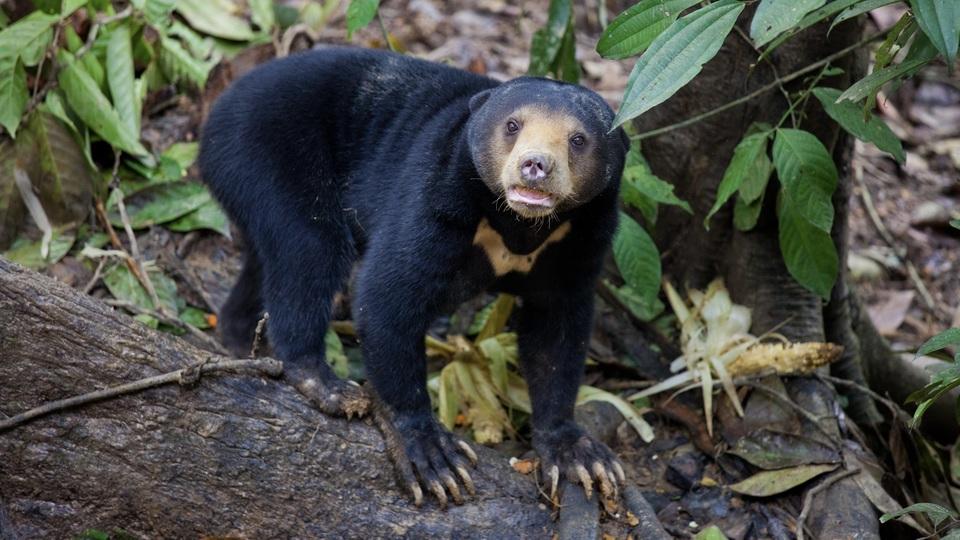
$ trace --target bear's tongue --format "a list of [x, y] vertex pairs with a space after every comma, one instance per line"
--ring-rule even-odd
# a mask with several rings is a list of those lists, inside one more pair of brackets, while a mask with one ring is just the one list
[[539, 206], [548, 206], [552, 204], [552, 199], [551, 194], [543, 191], [528, 188], [520, 186], [516, 186], [510, 189], [509, 197], [516, 201]]

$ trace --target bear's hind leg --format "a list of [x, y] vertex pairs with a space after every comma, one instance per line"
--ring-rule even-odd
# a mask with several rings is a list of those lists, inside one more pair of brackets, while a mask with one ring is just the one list
[[[284, 378], [324, 413], [336, 416], [364, 416], [369, 406], [368, 396], [355, 382], [341, 380], [326, 362], [325, 339], [331, 317], [334, 297], [346, 284], [355, 255], [351, 233], [345, 221], [337, 215], [312, 219], [285, 221], [281, 228], [267, 238], [267, 231], [263, 231], [257, 248], [263, 272], [262, 294], [269, 317], [267, 334], [275, 355], [284, 362]], [[280, 212], [284, 220], [289, 220], [297, 214]]]
[[253, 249], [248, 249], [242, 271], [227, 300], [219, 311], [218, 320], [218, 326], [224, 346], [234, 355], [238, 357], [245, 357], [251, 353], [257, 324], [263, 315], [263, 303], [261, 295], [261, 272], [260, 263]]

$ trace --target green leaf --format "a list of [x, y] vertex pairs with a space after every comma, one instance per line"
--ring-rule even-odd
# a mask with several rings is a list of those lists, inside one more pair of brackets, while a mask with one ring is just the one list
[[908, 0], [919, 26], [937, 49], [946, 58], [948, 69], [952, 69], [960, 44], [960, 6], [956, 0]]
[[63, 0], [61, 6], [60, 15], [61, 19], [65, 18], [71, 15], [76, 11], [87, 4], [89, 0]]
[[[909, 76], [936, 56], [935, 49], [924, 50], [917, 58], [904, 61], [898, 64], [875, 71], [852, 85], [838, 97], [838, 102], [847, 100], [858, 102], [870, 96], [874, 96], [882, 86], [891, 81], [903, 77]], [[916, 41], [910, 51], [917, 47]]]
[[623, 183], [628, 185], [651, 200], [657, 203], [679, 206], [688, 213], [693, 214], [690, 204], [675, 195], [673, 185], [661, 179], [652, 173], [646, 164], [630, 166], [623, 173]]
[[12, 141], [8, 137], [0, 138], [0, 250], [6, 249], [14, 239], [22, 222], [25, 208], [16, 183], [14, 173], [17, 163], [16, 150]]
[[658, 216], [658, 204], [649, 197], [641, 192], [633, 184], [622, 181], [620, 195], [624, 203], [640, 211], [644, 218], [651, 227], [655, 224]]
[[802, 31], [855, 4], [863, 0], [833, 0], [822, 7], [814, 10], [809, 13], [798, 23], [789, 28], [786, 32], [782, 33], [767, 46], [760, 58], [766, 57], [784, 42], [791, 37]]
[[[752, 178], [750, 195], [754, 195], [753, 191], [762, 191], [756, 189], [758, 183], [765, 186], [772, 169], [767, 153], [767, 144], [771, 132], [761, 132], [744, 137], [734, 150], [734, 154], [726, 170], [719, 186], [716, 201], [704, 220], [704, 225], [708, 230], [710, 218], [728, 201], [730, 197], [740, 189], [742, 185], [748, 178]], [[756, 200], [756, 196], [749, 198], [745, 197], [745, 202]]]
[[23, 45], [20, 51], [20, 57], [24, 65], [28, 67], [37, 66], [46, 55], [47, 49], [50, 45], [52, 41], [54, 33], [53, 28], [47, 28], [46, 30], [30, 42]]
[[198, 88], [203, 88], [209, 73], [217, 61], [205, 62], [192, 56], [181, 44], [179, 40], [160, 35], [160, 47], [158, 57], [159, 62], [168, 79], [174, 82], [186, 80]]
[[716, 55], [744, 7], [743, 3], [730, 0], [720, 0], [681, 18], [660, 34], [638, 60], [630, 75], [622, 104], [613, 123], [616, 127], [636, 117], [669, 98], [698, 74], [704, 64]]
[[750, 35], [758, 48], [771, 41], [785, 31], [798, 24], [807, 13], [824, 5], [826, 0], [761, 0], [751, 22]]
[[932, 353], [954, 345], [960, 345], [960, 328], [952, 328], [944, 331], [926, 341], [917, 352], [918, 356]]
[[534, 76], [543, 76], [547, 74], [561, 50], [564, 39], [573, 19], [572, 5], [570, 0], [551, 0], [549, 7], [547, 25], [536, 31], [532, 39], [528, 74]]
[[132, 3], [141, 5], [136, 6], [144, 15], [148, 23], [155, 27], [165, 28], [171, 21], [171, 15], [177, 3], [177, 0], [139, 0]]
[[665, 306], [658, 297], [643, 296], [629, 285], [624, 285], [621, 287], [617, 287], [608, 280], [604, 280], [604, 284], [610, 291], [634, 316], [643, 321], [651, 321], [663, 312]]
[[351, 0], [346, 12], [347, 26], [347, 38], [350, 39], [353, 32], [368, 25], [376, 16], [379, 5], [379, 0]]
[[830, 26], [829, 32], [837, 25], [852, 18], [881, 7], [899, 2], [901, 0], [865, 0], [857, 4], [847, 8], [837, 16]]
[[226, 39], [238, 41], [251, 41], [255, 36], [248, 22], [234, 15], [220, 2], [212, 0], [177, 0], [175, 9], [197, 31], [210, 35]]
[[62, 68], [57, 78], [69, 104], [85, 124], [109, 143], [120, 149], [136, 156], [142, 160], [152, 162], [153, 158], [139, 140], [139, 134], [129, 131], [96, 83], [85, 70], [80, 67], [73, 55], [61, 49], [58, 53], [58, 60]]
[[214, 231], [230, 239], [229, 222], [227, 216], [215, 201], [210, 200], [195, 210], [174, 221], [170, 222], [166, 227], [170, 230], [178, 232], [186, 232], [205, 229]]
[[960, 230], [960, 219], [954, 219], [949, 222], [950, 225], [956, 229]]
[[[199, 153], [199, 144], [196, 142], [176, 142], [161, 153], [161, 158], [169, 158], [178, 165], [181, 171], [185, 171], [191, 167], [195, 162]], [[182, 177], [182, 172], [177, 178]]]
[[48, 91], [43, 104], [40, 105], [40, 109], [56, 117], [68, 127], [76, 134], [80, 133], [73, 119], [67, 111], [63, 99], [62, 94], [56, 89]]
[[[213, 200], [204, 185], [195, 182], [177, 181], [157, 184], [152, 185], [132, 195], [125, 198], [125, 206], [133, 229], [140, 229], [169, 222], [187, 215]], [[117, 211], [111, 208], [110, 215], [110, 221], [117, 227], [124, 226]]]
[[740, 482], [729, 486], [732, 491], [743, 494], [758, 497], [767, 497], [779, 494], [799, 486], [820, 475], [836, 469], [837, 465], [805, 465], [784, 469], [768, 471], [762, 471]]
[[780, 181], [789, 197], [792, 211], [803, 217], [809, 223], [827, 233], [831, 230], [834, 212], [831, 199], [838, 181], [838, 172], [830, 154], [821, 142], [812, 133], [795, 129], [777, 129], [773, 147], [773, 161]]
[[181, 321], [202, 330], [211, 328], [206, 312], [193, 306], [188, 306], [180, 313], [179, 318]]
[[604, 31], [596, 47], [597, 52], [605, 58], [620, 59], [638, 54], [645, 50], [659, 34], [673, 23], [682, 11], [698, 3], [698, 0], [641, 0], [615, 18]]
[[176, 283], [158, 269], [148, 269], [148, 275], [157, 295], [160, 306], [154, 306], [150, 296], [126, 265], [118, 262], [103, 273], [103, 281], [112, 296], [117, 299], [128, 302], [146, 310], [159, 309], [161, 305], [168, 313], [177, 314], [181, 303], [177, 295]]
[[91, 207], [94, 180], [81, 147], [65, 125], [54, 116], [42, 110], [32, 112], [23, 131], [16, 141], [22, 166], [31, 178], [46, 214], [54, 226], [85, 220]]
[[659, 293], [661, 276], [661, 263], [658, 249], [646, 231], [628, 215], [621, 213], [619, 224], [613, 242], [613, 254], [618, 268], [625, 281], [640, 297], [645, 304], [651, 305]]
[[[34, 11], [0, 32], [0, 58], [19, 57], [26, 49], [29, 56], [36, 56], [36, 51], [27, 49], [35, 49], [37, 40], [42, 40], [44, 35], [50, 32], [52, 25], [59, 21], [59, 16], [47, 14], [41, 11]], [[28, 60], [38, 60], [34, 57]], [[24, 58], [25, 64], [28, 59]]]
[[823, 298], [828, 300], [838, 274], [839, 264], [837, 252], [829, 233], [813, 225], [799, 212], [798, 203], [792, 201], [786, 191], [781, 191], [778, 207], [780, 249], [789, 272], [799, 284]]
[[273, 0], [248, 0], [250, 8], [251, 18], [254, 24], [263, 32], [269, 32], [273, 27], [275, 23], [274, 3]]
[[123, 24], [115, 28], [110, 36], [107, 48], [106, 61], [106, 72], [108, 84], [113, 102], [121, 121], [127, 132], [139, 135], [140, 131], [140, 119], [138, 101], [135, 89], [134, 76], [134, 68], [130, 32], [127, 24]]
[[29, 97], [24, 66], [17, 56], [4, 57], [0, 55], [0, 123], [12, 137], [16, 137], [16, 132], [27, 104]]
[[728, 539], [721, 529], [715, 525], [710, 525], [710, 526], [696, 534], [692, 540], [728, 540]]
[[834, 88], [818, 87], [813, 90], [813, 94], [820, 102], [829, 116], [848, 132], [863, 141], [875, 144], [879, 149], [890, 154], [900, 163], [905, 163], [906, 157], [901, 142], [885, 123], [872, 113], [866, 119], [860, 107], [849, 101], [837, 102], [842, 92]]
[[332, 328], [329, 328], [325, 336], [325, 344], [326, 360], [338, 377], [346, 379], [349, 374], [349, 361], [344, 351], [343, 345], [338, 336]]
[[734, 210], [734, 225], [738, 231], [749, 231], [755, 227], [759, 218], [763, 205], [764, 197], [762, 192], [760, 197], [752, 202], [747, 202], [742, 195], [742, 189], [736, 200]]
[[960, 518], [956, 513], [949, 509], [939, 505], [931, 503], [915, 503], [898, 511], [885, 514], [880, 517], [880, 522], [885, 523], [891, 520], [906, 514], [915, 513], [922, 513], [928, 516], [935, 527], [939, 527], [940, 524], [947, 519], [956, 519]]
[[25, 238], [18, 238], [11, 247], [11, 248], [2, 255], [9, 260], [31, 269], [39, 270], [57, 262], [67, 254], [75, 242], [75, 232], [61, 229], [54, 230], [49, 247], [48, 258], [43, 258], [41, 254], [41, 247], [42, 241], [31, 241]]

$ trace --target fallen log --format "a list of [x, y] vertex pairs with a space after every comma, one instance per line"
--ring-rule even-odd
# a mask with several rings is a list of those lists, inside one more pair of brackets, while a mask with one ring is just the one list
[[[541, 502], [535, 482], [514, 472], [502, 454], [480, 447], [481, 464], [473, 475], [479, 495], [467, 504], [441, 510], [432, 502], [417, 510], [398, 487], [379, 432], [367, 422], [326, 418], [283, 382], [262, 376], [205, 374], [192, 386], [167, 385], [48, 415], [0, 433], [0, 492], [7, 516], [0, 520], [0, 538], [71, 538], [88, 529], [125, 531], [141, 537], [328, 537], [332, 538], [429, 537], [487, 538], [550, 537], [556, 528], [550, 512]], [[210, 356], [178, 338], [153, 331], [96, 300], [55, 281], [0, 259], [0, 414], [11, 416], [45, 403], [185, 368]]]

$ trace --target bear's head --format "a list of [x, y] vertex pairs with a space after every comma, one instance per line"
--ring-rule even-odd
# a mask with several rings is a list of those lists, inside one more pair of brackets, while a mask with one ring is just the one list
[[503, 199], [512, 210], [524, 218], [537, 219], [574, 208], [589, 201], [612, 184], [619, 182], [629, 141], [622, 129], [610, 130], [614, 113], [599, 95], [581, 86], [540, 78], [522, 77], [478, 93], [471, 99], [468, 138], [474, 164], [481, 178], [492, 192]]

